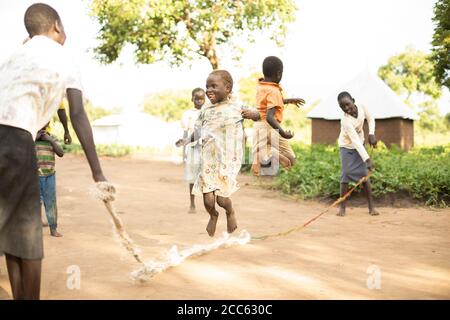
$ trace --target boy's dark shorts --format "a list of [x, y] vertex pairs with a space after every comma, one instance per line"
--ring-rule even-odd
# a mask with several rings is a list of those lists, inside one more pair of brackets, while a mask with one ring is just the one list
[[35, 146], [31, 134], [24, 130], [0, 124], [0, 248], [0, 255], [6, 253], [24, 259], [43, 259], [43, 245], [42, 226], [40, 206], [38, 173]]

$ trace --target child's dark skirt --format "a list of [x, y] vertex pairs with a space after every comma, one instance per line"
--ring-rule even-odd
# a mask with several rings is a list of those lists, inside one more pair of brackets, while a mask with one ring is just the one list
[[24, 130], [8, 126], [0, 125], [0, 255], [6, 253], [24, 259], [43, 259], [43, 246], [42, 225], [40, 209], [39, 184], [35, 145], [30, 133]]
[[362, 159], [356, 149], [349, 149], [341, 147], [340, 150], [340, 154], [342, 169], [341, 179], [341, 183], [347, 183], [351, 181], [356, 182], [367, 175], [368, 171], [366, 163]]

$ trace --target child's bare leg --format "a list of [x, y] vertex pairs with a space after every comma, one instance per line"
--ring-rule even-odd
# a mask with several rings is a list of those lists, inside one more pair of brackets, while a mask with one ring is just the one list
[[[344, 202], [341, 202], [339, 212], [336, 214], [339, 216], [345, 216], [346, 212], [346, 200], [342, 201]], [[340, 196], [343, 197], [348, 191], [348, 183], [341, 183], [340, 188]]]
[[196, 212], [195, 201], [195, 197], [192, 193], [192, 191], [194, 184], [189, 184], [190, 201], [190, 206], [189, 213], [194, 213]]
[[42, 260], [40, 259], [33, 260], [25, 259], [21, 259], [22, 265], [21, 264], [22, 274], [23, 286], [24, 300], [39, 300], [40, 298], [41, 271]]
[[375, 216], [375, 215], [379, 215], [378, 211], [375, 209], [373, 199], [372, 192], [371, 188], [370, 181], [367, 181], [363, 183], [363, 185], [366, 195], [368, 203], [369, 214]]
[[230, 198], [226, 197], [217, 196], [217, 201], [218, 205], [226, 210], [227, 222], [227, 229], [228, 233], [230, 233], [234, 232], [237, 228], [237, 223], [235, 215], [235, 212], [232, 206], [232, 202]]
[[209, 214], [210, 215], [210, 219], [209, 221], [206, 229], [209, 235], [209, 236], [213, 237], [215, 233], [219, 214], [215, 208], [215, 196], [214, 192], [210, 192], [208, 193], [204, 193], [203, 196], [204, 204], [205, 208]]
[[13, 297], [13, 299], [18, 300], [24, 300], [23, 287], [23, 282], [21, 268], [21, 259], [17, 257], [7, 254], [5, 254], [7, 269]]
[[282, 166], [284, 168], [287, 170], [290, 170], [292, 166], [291, 161], [289, 158], [284, 155], [280, 154], [279, 155], [279, 162]]

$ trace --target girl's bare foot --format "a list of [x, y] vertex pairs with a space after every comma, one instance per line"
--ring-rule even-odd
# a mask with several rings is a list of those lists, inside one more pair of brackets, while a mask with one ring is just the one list
[[237, 223], [234, 210], [230, 211], [232, 212], [228, 212], [226, 213], [227, 219], [227, 232], [229, 233], [233, 233], [237, 228]]
[[206, 232], [207, 231], [209, 236], [212, 237], [214, 236], [216, 230], [217, 220], [218, 222], [218, 218], [219, 212], [218, 214], [217, 210], [215, 214], [210, 214], [210, 219], [206, 228]]
[[342, 207], [340, 207], [339, 212], [335, 215], [343, 217], [343, 215], [344, 217], [346, 213], [346, 209]]
[[379, 215], [379, 212], [375, 209], [370, 209], [369, 212], [370, 215], [375, 216]]

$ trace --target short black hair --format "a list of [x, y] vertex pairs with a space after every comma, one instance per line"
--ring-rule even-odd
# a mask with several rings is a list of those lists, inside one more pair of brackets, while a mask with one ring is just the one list
[[283, 71], [283, 65], [282, 60], [275, 56], [269, 56], [264, 59], [263, 64], [263, 73], [265, 77], [274, 77], [278, 71]]
[[340, 92], [338, 95], [337, 100], [340, 101], [340, 99], [344, 98], [345, 97], [350, 97], [348, 98], [353, 99], [353, 97], [346, 91], [342, 91], [344, 92]]
[[192, 90], [192, 95], [191, 93], [192, 97], [196, 94], [194, 93], [196, 93], [201, 91], [205, 93], [205, 90], [202, 88], [198, 87]]
[[35, 3], [28, 8], [25, 13], [24, 18], [25, 27], [30, 37], [42, 34], [50, 30], [55, 21], [61, 22], [59, 15], [55, 9], [48, 5], [43, 3]]
[[221, 77], [224, 82], [230, 86], [230, 90], [234, 89], [233, 88], [233, 79], [231, 75], [228, 71], [224, 70], [214, 70], [209, 74], [212, 75], [217, 75]]

